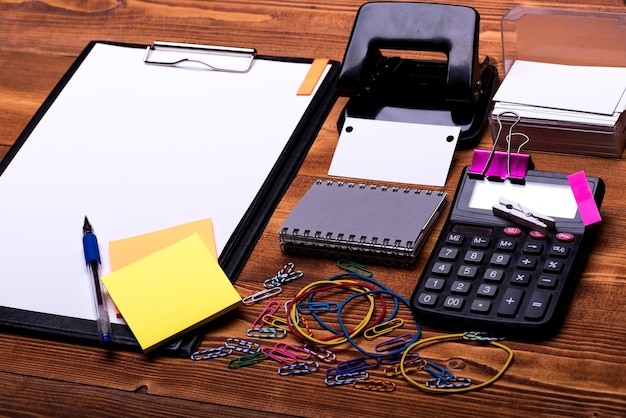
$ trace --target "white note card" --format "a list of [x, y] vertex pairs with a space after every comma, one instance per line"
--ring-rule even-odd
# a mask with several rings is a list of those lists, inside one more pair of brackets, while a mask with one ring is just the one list
[[332, 176], [355, 178], [389, 182], [415, 184], [442, 187], [446, 181], [460, 132], [459, 127], [376, 120], [346, 117], [328, 174]]
[[525, 61], [519, 60], [513, 64], [494, 97], [493, 101], [535, 106], [541, 108], [593, 113], [604, 115], [612, 115], [623, 110], [622, 97], [626, 89], [626, 68], [612, 67], [577, 66]]

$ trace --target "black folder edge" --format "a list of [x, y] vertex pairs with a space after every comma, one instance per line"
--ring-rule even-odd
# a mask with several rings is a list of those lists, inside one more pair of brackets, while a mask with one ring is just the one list
[[[226, 244], [218, 259], [220, 266], [234, 284], [279, 202], [296, 175], [311, 146], [336, 100], [335, 82], [339, 71], [339, 62], [330, 60], [331, 67], [315, 94], [269, 174]], [[98, 343], [98, 335], [95, 320], [76, 318], [0, 306], [0, 330], [21, 334], [53, 338], [68, 342], [89, 344], [93, 345]], [[134, 48], [148, 48], [144, 45], [105, 41], [91, 41], [81, 53], [56, 85], [0, 163], [0, 176], [5, 170], [92, 49], [97, 43]], [[202, 327], [154, 351], [150, 355], [161, 355], [186, 357], [195, 351], [203, 339], [205, 331]], [[128, 325], [112, 324], [113, 347], [141, 351]], [[256, 55], [255, 59], [302, 63], [311, 63], [313, 59]]]

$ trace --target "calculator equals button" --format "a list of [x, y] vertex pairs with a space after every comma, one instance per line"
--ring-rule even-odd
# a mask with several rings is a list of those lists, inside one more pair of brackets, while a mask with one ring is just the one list
[[551, 299], [551, 294], [547, 292], [535, 291], [532, 295], [529, 303], [526, 309], [525, 315], [525, 319], [532, 320], [539, 320], [543, 318], [545, 314], [547, 308]]

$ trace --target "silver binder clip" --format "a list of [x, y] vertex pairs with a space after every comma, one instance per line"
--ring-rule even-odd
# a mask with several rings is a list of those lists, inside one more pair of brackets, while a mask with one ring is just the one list
[[147, 47], [144, 57], [144, 62], [149, 64], [164, 65], [172, 66], [186, 62], [198, 63], [204, 65], [213, 70], [231, 72], [247, 72], [250, 68], [255, 57], [256, 53], [256, 49], [192, 44], [178, 43], [155, 41], [152, 45]]
[[531, 209], [525, 207], [517, 203], [502, 197], [499, 198], [499, 204], [493, 206], [493, 213], [497, 216], [511, 221], [519, 225], [544, 232], [547, 232], [548, 229], [555, 229], [555, 220], [549, 216], [543, 215]]

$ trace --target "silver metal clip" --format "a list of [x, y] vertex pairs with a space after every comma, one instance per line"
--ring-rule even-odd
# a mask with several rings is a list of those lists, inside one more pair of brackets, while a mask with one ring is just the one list
[[499, 204], [493, 206], [493, 211], [494, 215], [511, 221], [519, 225], [545, 232], [549, 229], [554, 229], [556, 224], [554, 219], [546, 215], [543, 215], [533, 210], [523, 206], [506, 198], [500, 197]]
[[204, 65], [213, 70], [231, 72], [246, 72], [250, 69], [256, 54], [256, 49], [192, 44], [155, 41], [152, 45], [147, 47], [144, 57], [144, 62], [149, 64], [166, 65], [172, 66], [186, 62], [198, 63]]

